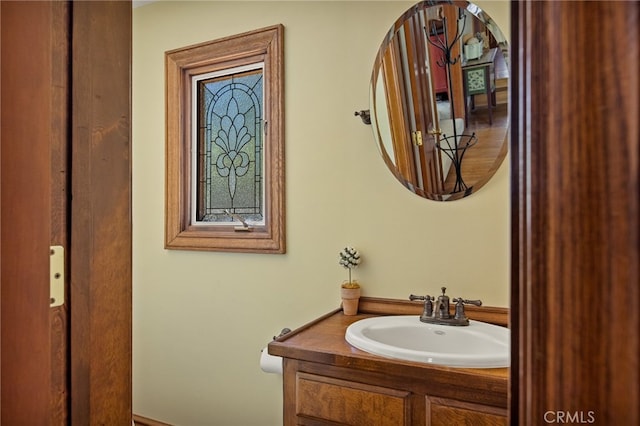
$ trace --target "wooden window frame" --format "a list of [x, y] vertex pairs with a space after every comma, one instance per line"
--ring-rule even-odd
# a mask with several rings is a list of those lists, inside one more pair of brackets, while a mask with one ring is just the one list
[[[273, 26], [174, 50], [165, 52], [166, 91], [166, 161], [165, 204], [165, 249], [266, 253], [285, 253], [284, 168], [284, 69], [283, 24]], [[264, 225], [251, 227], [250, 231], [237, 231], [237, 222], [226, 225], [192, 225], [192, 185], [197, 184], [192, 180], [191, 132], [192, 106], [191, 83], [192, 77], [219, 70], [223, 70], [264, 61], [264, 108], [265, 132], [263, 137], [264, 145]]]

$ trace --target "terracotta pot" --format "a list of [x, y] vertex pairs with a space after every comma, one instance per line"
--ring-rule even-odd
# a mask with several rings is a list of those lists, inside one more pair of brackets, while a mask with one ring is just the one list
[[344, 315], [356, 315], [358, 311], [358, 307], [361, 290], [360, 288], [347, 288], [341, 287], [341, 291], [342, 305]]

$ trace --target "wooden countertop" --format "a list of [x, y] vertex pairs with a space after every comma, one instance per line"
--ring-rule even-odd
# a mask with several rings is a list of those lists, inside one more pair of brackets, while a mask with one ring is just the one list
[[[345, 340], [345, 332], [347, 327], [354, 322], [368, 317], [384, 315], [419, 315], [423, 309], [421, 303], [388, 299], [362, 298], [358, 315], [345, 317], [341, 309], [337, 309], [310, 323], [272, 341], [268, 346], [268, 353], [286, 358], [360, 370], [370, 372], [377, 372], [415, 379], [416, 377], [429, 378], [430, 382], [440, 382], [444, 385], [451, 385], [453, 381], [458, 385], [464, 386], [468, 379], [476, 379], [469, 382], [476, 383], [481, 380], [490, 390], [507, 392], [508, 368], [473, 369], [449, 367], [387, 358], [367, 353], [352, 346]], [[480, 307], [469, 307], [467, 314], [469, 318], [505, 326], [508, 321], [508, 310], [504, 308]]]

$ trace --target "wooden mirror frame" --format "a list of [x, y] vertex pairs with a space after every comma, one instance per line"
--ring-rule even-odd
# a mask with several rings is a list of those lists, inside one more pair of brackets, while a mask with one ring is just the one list
[[[284, 174], [284, 62], [283, 25], [276, 25], [265, 28], [166, 52], [165, 56], [166, 78], [166, 119], [165, 248], [172, 249], [266, 253], [285, 253]], [[258, 62], [264, 63], [264, 161], [264, 225], [251, 226], [250, 231], [238, 232], [234, 222], [224, 225], [192, 225], [192, 198], [191, 129], [191, 81], [193, 77], [213, 71], [226, 69]]]

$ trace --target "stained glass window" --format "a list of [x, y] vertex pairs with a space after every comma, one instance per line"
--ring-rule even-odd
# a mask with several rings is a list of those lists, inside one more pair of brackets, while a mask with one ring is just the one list
[[194, 81], [194, 99], [197, 104], [197, 113], [196, 122], [194, 158], [197, 187], [194, 196], [194, 223], [219, 224], [227, 224], [233, 220], [230, 214], [236, 214], [253, 224], [264, 224], [263, 145], [263, 64], [259, 63], [248, 66], [233, 68], [198, 76]]
[[265, 253], [286, 253], [284, 154], [284, 26], [279, 24], [165, 52], [166, 92], [166, 118], [165, 249]]

